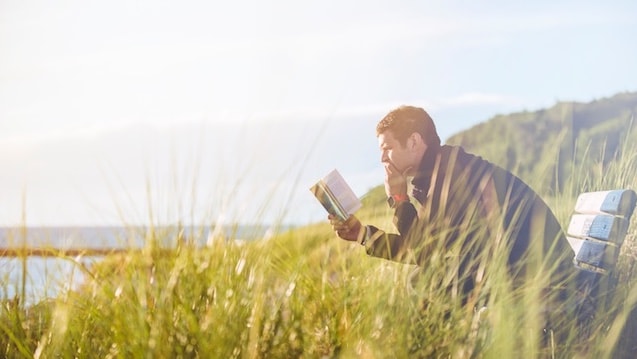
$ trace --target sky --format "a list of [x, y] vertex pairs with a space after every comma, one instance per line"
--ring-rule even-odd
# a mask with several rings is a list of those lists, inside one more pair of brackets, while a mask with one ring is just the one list
[[150, 221], [273, 221], [305, 223], [324, 219], [325, 215], [306, 189], [333, 168], [338, 168], [359, 196], [383, 180], [373, 128], [381, 117], [399, 104], [422, 106], [432, 115], [443, 139], [499, 114], [550, 107], [560, 100], [585, 102], [637, 89], [636, 68], [637, 3], [633, 1], [393, 1], [336, 1], [304, 2], [287, 0], [255, 1], [25, 1], [0, 0], [0, 226], [121, 224]]

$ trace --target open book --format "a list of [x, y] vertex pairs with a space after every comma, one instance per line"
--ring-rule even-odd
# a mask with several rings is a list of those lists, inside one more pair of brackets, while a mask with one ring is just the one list
[[313, 185], [310, 190], [326, 210], [329, 213], [339, 218], [340, 220], [345, 221], [362, 206], [361, 202], [338, 171], [334, 169], [323, 178]]

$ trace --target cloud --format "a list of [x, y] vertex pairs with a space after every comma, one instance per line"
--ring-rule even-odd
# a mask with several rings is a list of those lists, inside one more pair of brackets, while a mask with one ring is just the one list
[[430, 103], [431, 107], [437, 109], [441, 109], [457, 107], [493, 105], [521, 106], [529, 101], [527, 101], [518, 97], [503, 94], [489, 93], [481, 93], [475, 92], [473, 93], [466, 93], [454, 96], [443, 98], [433, 99]]
[[424, 108], [429, 111], [435, 111], [458, 110], [469, 107], [490, 106], [520, 107], [529, 103], [528, 99], [524, 99], [516, 96], [495, 93], [475, 92], [471, 92], [450, 96], [439, 96], [435, 97], [398, 99], [390, 101], [385, 101], [381, 103], [372, 103], [335, 109], [334, 113], [339, 117], [351, 118], [358, 117], [370, 117], [380, 120], [379, 116], [383, 116], [390, 111], [395, 108], [402, 105], [410, 105]]

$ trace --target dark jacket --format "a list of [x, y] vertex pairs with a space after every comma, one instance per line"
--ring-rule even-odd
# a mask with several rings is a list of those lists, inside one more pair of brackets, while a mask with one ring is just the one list
[[394, 223], [398, 233], [387, 233], [373, 226], [367, 226], [367, 235], [364, 244], [369, 255], [423, 266], [440, 265], [447, 266], [446, 271], [456, 272], [451, 279], [443, 280], [440, 284], [465, 297], [482, 285], [490, 267], [499, 263], [507, 267], [512, 286], [522, 285], [529, 278], [543, 277], [547, 288], [563, 285], [574, 272], [572, 261], [573, 255], [559, 223], [545, 202], [528, 186], [516, 176], [481, 158], [467, 153], [461, 147], [445, 146], [427, 149], [417, 174], [413, 179], [412, 202], [401, 202], [395, 210]]

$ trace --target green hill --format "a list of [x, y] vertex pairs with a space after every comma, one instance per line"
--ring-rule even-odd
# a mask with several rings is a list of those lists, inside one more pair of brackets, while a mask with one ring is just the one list
[[574, 175], [589, 176], [603, 175], [603, 171], [598, 170], [622, 152], [625, 142], [637, 139], [637, 127], [632, 123], [637, 111], [637, 93], [626, 92], [587, 103], [571, 102], [559, 102], [551, 108], [531, 112], [527, 111], [493, 117], [487, 121], [450, 137], [445, 143], [463, 146], [467, 151], [477, 154], [488, 160], [514, 172], [541, 192], [554, 192], [556, 185], [562, 186], [569, 177]]

